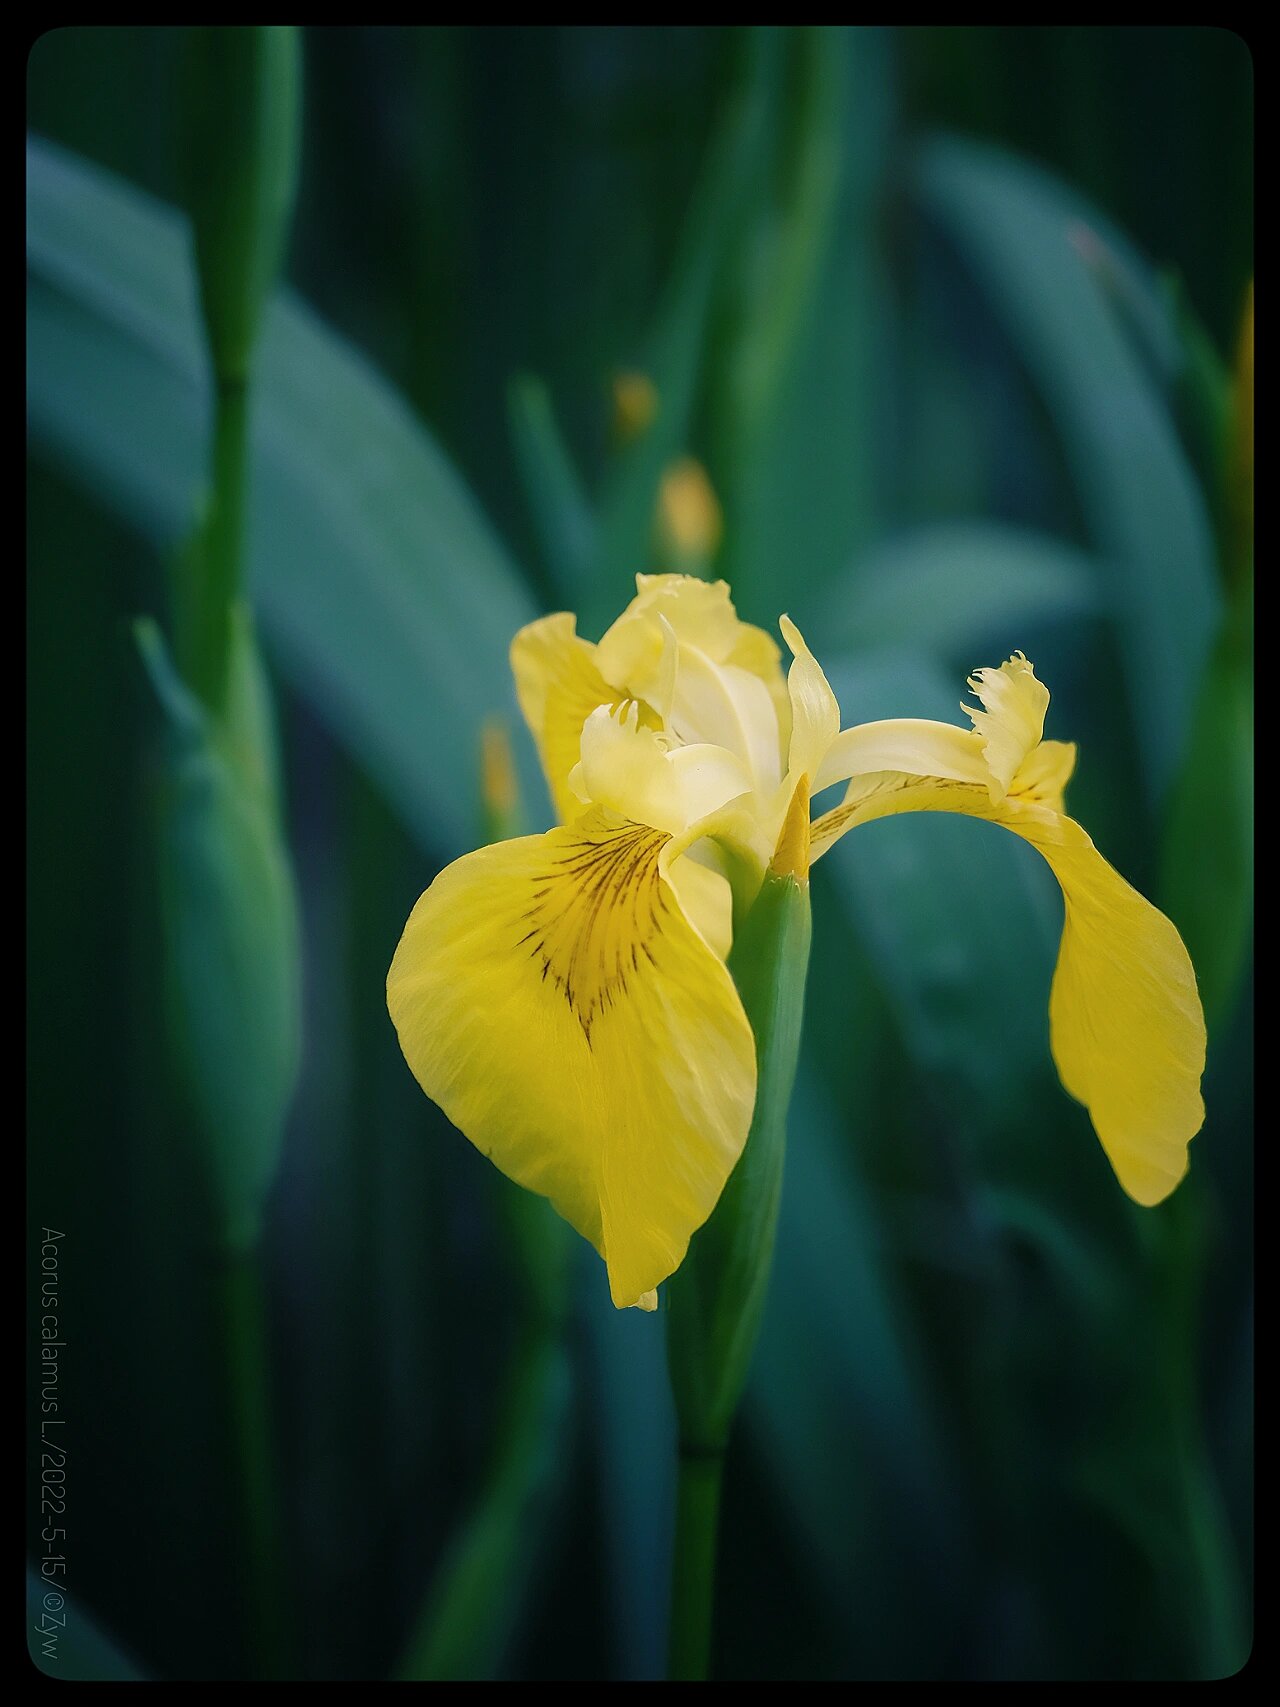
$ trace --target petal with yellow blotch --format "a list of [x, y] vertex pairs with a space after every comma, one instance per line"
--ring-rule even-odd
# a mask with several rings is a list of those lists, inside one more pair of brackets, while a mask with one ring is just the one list
[[614, 1304], [651, 1306], [649, 1295], [682, 1262], [690, 1237], [711, 1213], [747, 1139], [755, 1099], [756, 1067], [753, 1035], [727, 968], [683, 913], [663, 867], [668, 835], [593, 807], [571, 826], [483, 848], [448, 866], [415, 905], [388, 976], [388, 1005], [407, 1061], [421, 1086], [456, 1126], [510, 1178], [544, 1196], [605, 1257]]

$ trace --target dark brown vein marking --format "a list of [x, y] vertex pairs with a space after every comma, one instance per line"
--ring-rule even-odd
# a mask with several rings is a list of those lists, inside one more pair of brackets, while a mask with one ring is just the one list
[[639, 974], [641, 950], [652, 965], [658, 964], [651, 946], [668, 905], [662, 886], [657, 857], [669, 836], [646, 826], [626, 823], [613, 830], [572, 841], [538, 878], [524, 919], [530, 926], [515, 946], [528, 946], [530, 958], [541, 959], [541, 981], [554, 983], [579, 1022], [589, 1047], [593, 1023], [626, 995], [629, 979]]

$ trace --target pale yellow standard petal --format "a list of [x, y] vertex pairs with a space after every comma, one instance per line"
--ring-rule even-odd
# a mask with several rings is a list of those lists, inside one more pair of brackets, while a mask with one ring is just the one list
[[669, 736], [640, 725], [634, 701], [615, 711], [600, 707], [589, 716], [581, 734], [581, 759], [570, 776], [570, 785], [583, 801], [596, 803], [621, 815], [676, 835], [752, 789], [752, 777], [744, 762], [730, 751], [711, 744], [673, 745]]
[[781, 653], [777, 642], [765, 630], [754, 625], [740, 622], [736, 641], [726, 661], [759, 680], [764, 687], [773, 706], [778, 730], [777, 750], [779, 762], [788, 749], [790, 737], [790, 700], [786, 681], [781, 665]]
[[780, 627], [793, 656], [787, 682], [792, 716], [787, 773], [792, 777], [806, 776], [809, 780], [817, 777], [827, 753], [839, 733], [839, 705], [824, 673], [795, 624], [784, 614], [780, 619]]
[[726, 582], [709, 583], [688, 575], [637, 575], [637, 595], [599, 642], [598, 663], [606, 678], [655, 708], [670, 731], [682, 741], [720, 744], [749, 761], [762, 789], [776, 784], [782, 775], [779, 706], [787, 704], [777, 645], [761, 630], [738, 620]]
[[1000, 800], [1027, 758], [1041, 740], [1050, 693], [1035, 677], [1033, 665], [1019, 652], [999, 667], [978, 669], [969, 679], [969, 686], [979, 698], [982, 709], [961, 705], [983, 742], [985, 756], [992, 778], [990, 789], [992, 801]]
[[659, 619], [667, 621], [680, 641], [694, 646], [716, 661], [727, 659], [737, 644], [742, 627], [731, 600], [729, 587], [725, 581], [708, 582], [693, 576], [676, 574], [636, 575], [637, 594], [599, 642], [605, 667], [629, 686], [629, 677], [655, 661], [662, 647]]
[[652, 1307], [651, 1292], [679, 1266], [693, 1232], [708, 1218], [747, 1138], [754, 1102], [756, 1071], [753, 1035], [726, 966], [684, 916], [662, 867], [669, 837], [596, 808], [569, 827], [484, 848], [448, 866], [420, 899], [406, 927], [388, 978], [388, 1004], [407, 1060], [420, 1084], [460, 1130], [514, 1180], [546, 1197], [605, 1256], [614, 1304]]
[[510, 657], [520, 706], [537, 746], [554, 804], [562, 823], [582, 812], [582, 803], [568, 785], [568, 776], [579, 757], [579, 744], [584, 721], [597, 706], [617, 704], [624, 696], [606, 682], [596, 661], [596, 647], [576, 634], [576, 619], [571, 613], [558, 613], [535, 621], [519, 631], [511, 644]]
[[831, 744], [816, 775], [814, 793], [843, 780], [885, 772], [937, 777], [962, 782], [975, 782], [987, 789], [990, 779], [981, 738], [972, 731], [934, 721], [918, 719], [894, 719], [861, 724], [842, 731]]
[[815, 859], [853, 826], [887, 815], [916, 811], [954, 811], [999, 823], [1036, 847], [1052, 868], [1064, 896], [1064, 925], [1050, 1003], [1051, 1047], [1063, 1086], [1090, 1111], [1096, 1132], [1124, 1190], [1140, 1204], [1155, 1205], [1171, 1192], [1187, 1170], [1187, 1146], [1204, 1121], [1200, 1085], [1207, 1037], [1191, 959], [1172, 923], [1115, 873], [1080, 826], [1060, 812], [1061, 790], [1074, 760], [1074, 747], [1048, 742], [1049, 754], [1033, 754], [1015, 777], [1008, 796], [996, 804], [981, 783], [889, 772], [854, 779], [844, 804], [818, 819], [812, 828]]

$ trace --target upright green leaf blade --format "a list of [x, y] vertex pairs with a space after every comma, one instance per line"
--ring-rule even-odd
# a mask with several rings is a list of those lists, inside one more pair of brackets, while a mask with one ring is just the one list
[[[512, 634], [536, 613], [515, 569], [457, 474], [396, 393], [302, 304], [286, 295], [269, 313], [259, 356], [250, 547], [250, 587], [264, 627], [290, 678], [382, 784], [417, 835], [438, 854], [449, 857], [470, 845], [475, 799], [475, 735], [485, 715], [512, 701], [506, 655]], [[188, 238], [183, 218], [109, 175], [41, 141], [28, 150], [28, 399], [32, 431], [89, 478], [114, 506], [166, 546], [186, 532], [202, 466], [208, 409]]]
[[[828, 650], [914, 649], [949, 658], [961, 647], [979, 644], [994, 630], [1094, 617], [1102, 611], [1101, 566], [1081, 550], [1046, 535], [987, 521], [958, 521], [928, 525], [890, 536], [859, 558], [827, 591], [822, 628]], [[1024, 633], [1018, 642], [1030, 646]]]
[[560, 429], [548, 386], [534, 375], [518, 375], [508, 387], [508, 412], [513, 446], [541, 551], [556, 591], [574, 606], [586, 585], [596, 547], [595, 519], [569, 448]]
[[1167, 413], [1081, 245], [1081, 235], [1105, 223], [1046, 173], [997, 150], [957, 139], [938, 138], [922, 149], [915, 173], [916, 191], [929, 214], [949, 232], [994, 305], [1054, 419], [1095, 544], [1114, 571], [1115, 613], [1126, 620], [1126, 638], [1135, 662], [1128, 686], [1150, 777], [1161, 794], [1176, 771], [1189, 728], [1193, 699], [1214, 633], [1219, 602], [1208, 512]]

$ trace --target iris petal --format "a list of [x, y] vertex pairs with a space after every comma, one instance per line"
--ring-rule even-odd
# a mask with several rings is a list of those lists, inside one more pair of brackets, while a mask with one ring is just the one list
[[1200, 1086], [1207, 1036], [1194, 971], [1176, 927], [1110, 867], [1080, 825], [1060, 812], [1061, 792], [1075, 749], [1049, 742], [1049, 755], [1030, 754], [1003, 800], [994, 803], [982, 783], [886, 771], [854, 780], [844, 803], [817, 820], [813, 828], [814, 859], [854, 826], [888, 815], [918, 811], [955, 811], [1002, 825], [1035, 846], [1055, 873], [1064, 897], [1064, 924], [1050, 1002], [1051, 1048], [1064, 1088], [1088, 1108], [1095, 1130], [1124, 1190], [1140, 1204], [1155, 1205], [1171, 1192], [1187, 1170], [1187, 1146], [1204, 1121]]
[[515, 1181], [549, 1198], [557, 1209], [605, 1257], [614, 1304], [651, 1306], [649, 1295], [680, 1264], [692, 1233], [708, 1218], [745, 1143], [754, 1104], [756, 1072], [753, 1036], [727, 967], [685, 916], [664, 867], [668, 836], [594, 806], [570, 827], [483, 848], [448, 866], [415, 905], [388, 977], [388, 1003], [404, 1054], [420, 1085], [465, 1135]]

